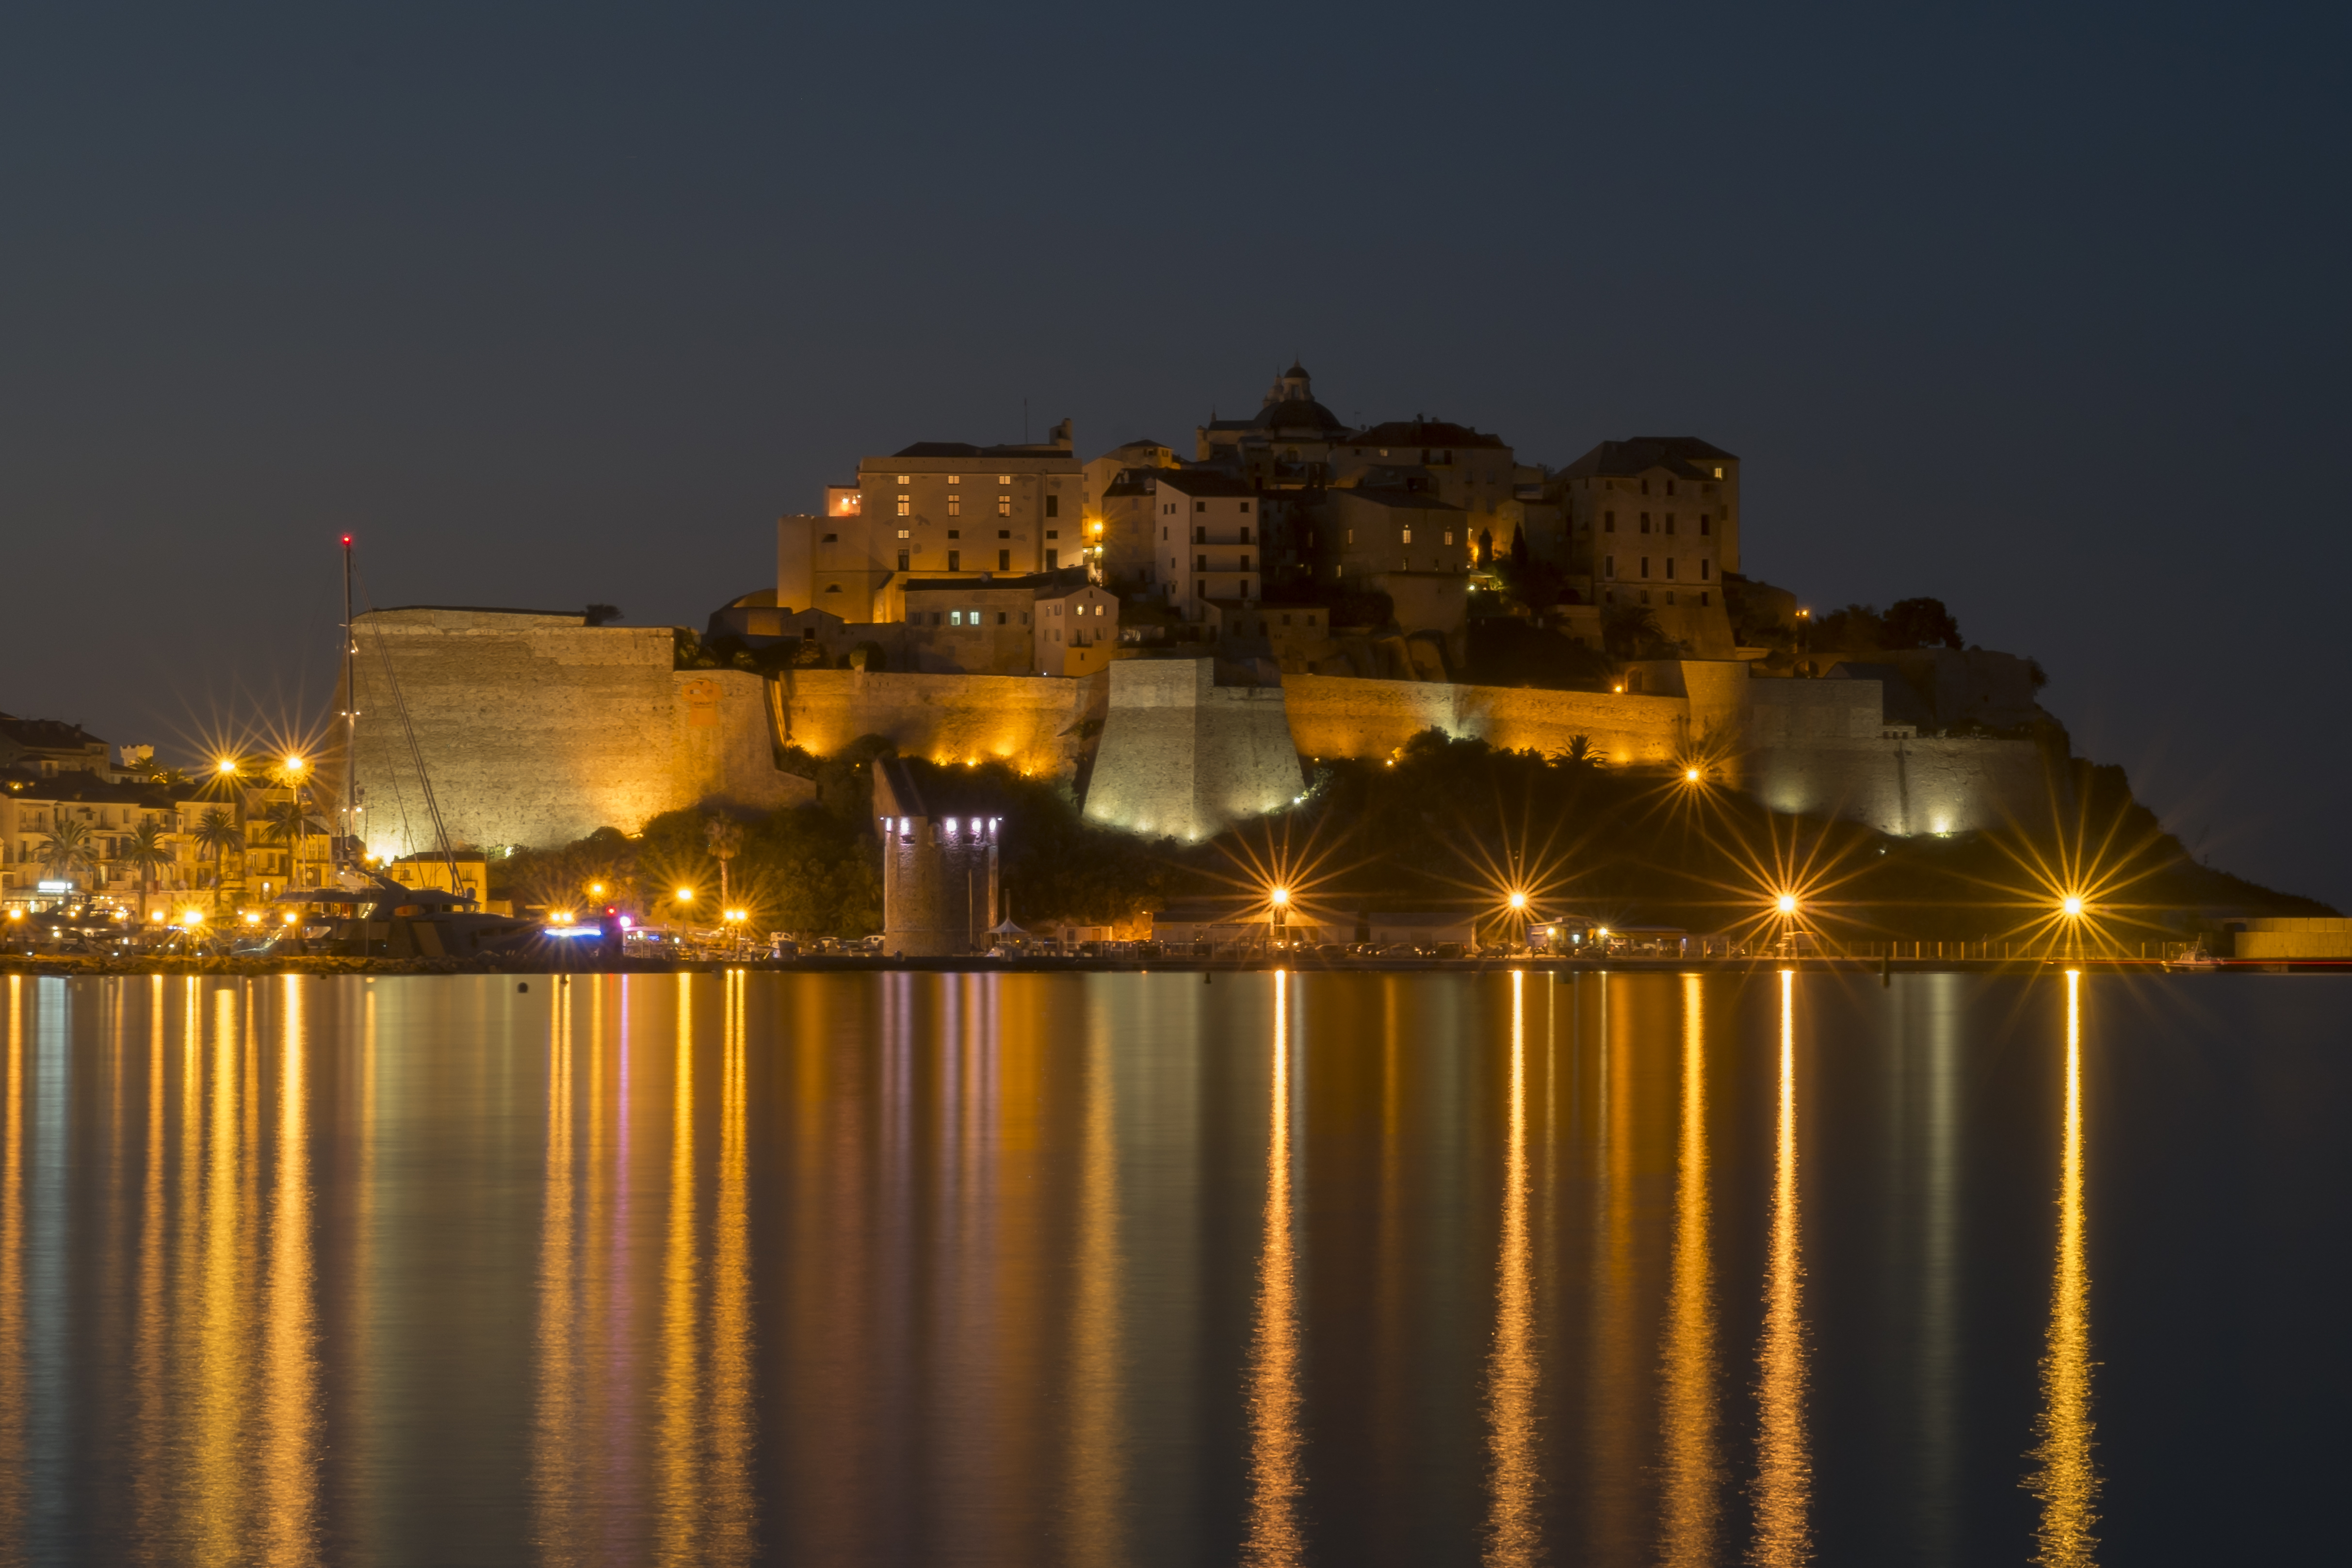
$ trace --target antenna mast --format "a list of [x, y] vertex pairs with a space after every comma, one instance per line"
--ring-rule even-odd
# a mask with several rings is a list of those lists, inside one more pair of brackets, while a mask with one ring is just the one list
[[350, 846], [358, 834], [356, 767], [356, 699], [355, 669], [356, 637], [352, 611], [352, 536], [341, 536], [344, 643], [343, 678], [345, 705], [344, 800], [342, 813], [343, 863], [350, 864], [357, 858]]

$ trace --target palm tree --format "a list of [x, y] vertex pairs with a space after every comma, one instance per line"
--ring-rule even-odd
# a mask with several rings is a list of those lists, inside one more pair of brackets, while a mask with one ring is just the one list
[[1579, 734], [1570, 737], [1568, 746], [1559, 756], [1562, 762], [1573, 766], [1598, 768], [1605, 761], [1605, 756], [1590, 735]]
[[152, 817], [143, 819], [125, 841], [118, 859], [138, 869], [141, 876], [141, 895], [140, 916], [142, 922], [147, 918], [149, 896], [157, 866], [169, 864], [175, 859], [161, 823]]
[[265, 841], [286, 845], [289, 850], [289, 869], [284, 886], [293, 888], [298, 879], [299, 849], [310, 825], [298, 792], [294, 800], [273, 802], [265, 812], [267, 823], [263, 835]]
[[744, 831], [741, 823], [730, 818], [714, 816], [706, 823], [706, 836], [710, 852], [719, 862], [721, 876], [721, 896], [722, 916], [730, 903], [728, 862], [742, 849]]
[[96, 871], [100, 861], [99, 844], [88, 825], [64, 819], [61, 806], [52, 826], [35, 849], [37, 856], [53, 879], [70, 881], [79, 874]]
[[244, 844], [244, 831], [232, 812], [225, 809], [216, 807], [206, 810], [200, 820], [193, 836], [200, 850], [210, 852], [216, 865], [214, 885], [216, 891], [221, 885], [225, 875], [225, 856], [230, 849]]

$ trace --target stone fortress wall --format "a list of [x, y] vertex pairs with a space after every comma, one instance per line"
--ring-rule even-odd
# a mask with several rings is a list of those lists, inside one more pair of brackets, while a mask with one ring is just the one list
[[1754, 679], [1735, 661], [1660, 661], [1627, 667], [1627, 693], [1581, 693], [1292, 674], [1278, 686], [1217, 686], [1209, 660], [1125, 660], [1085, 679], [794, 670], [772, 682], [739, 670], [675, 671], [669, 628], [588, 627], [580, 615], [415, 607], [360, 616], [358, 757], [370, 850], [391, 854], [432, 847], [432, 830], [383, 674], [385, 655], [396, 672], [453, 840], [481, 846], [559, 844], [607, 825], [634, 832], [656, 813], [719, 801], [760, 810], [812, 799], [811, 783], [777, 767], [785, 745], [826, 756], [869, 734], [939, 763], [1002, 758], [1034, 775], [1087, 779], [1088, 817], [1145, 832], [1195, 838], [1289, 802], [1304, 787], [1301, 758], [1386, 758], [1424, 729], [1557, 755], [1581, 735], [1612, 765], [1664, 766], [1694, 759], [1779, 811], [1842, 816], [1893, 833], [1956, 832], [2036, 816], [2049, 808], [2041, 752], [2030, 740], [1926, 737], [1887, 721], [1881, 681]]
[[718, 799], [760, 810], [813, 798], [814, 785], [777, 768], [763, 680], [743, 671], [676, 671], [669, 627], [589, 627], [581, 614], [415, 607], [358, 615], [356, 765], [365, 809], [362, 836], [371, 853], [396, 854], [434, 848], [434, 831], [385, 673], [389, 661], [452, 841], [479, 846], [559, 844], [608, 825], [635, 832], [655, 815]]
[[1108, 667], [1107, 714], [1084, 807], [1087, 818], [1146, 834], [1195, 840], [1212, 835], [1228, 823], [1290, 805], [1303, 789], [1299, 754], [1285, 687], [1217, 687], [1210, 660], [1129, 660]]

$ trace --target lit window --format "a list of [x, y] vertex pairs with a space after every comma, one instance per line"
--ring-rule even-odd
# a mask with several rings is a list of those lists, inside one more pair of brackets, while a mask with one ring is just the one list
[[960, 611], [950, 611], [950, 624], [960, 627], [963, 622], [963, 612]]
[[902, 474], [896, 476], [896, 483], [899, 486], [908, 486], [911, 484], [911, 476]]
[[908, 539], [911, 536], [911, 530], [905, 528], [897, 529], [897, 537], [901, 539]]
[[947, 513], [950, 516], [959, 516], [961, 505], [960, 497], [952, 495], [947, 498]]
[[911, 507], [910, 499], [906, 497], [899, 497], [897, 502], [897, 516], [906, 517], [911, 515]]
[[1000, 496], [997, 504], [997, 516], [1009, 517], [1011, 511], [1011, 497], [1007, 496]]
[[1448, 529], [1444, 532], [1444, 544], [1450, 546], [1454, 543], [1454, 530]]
[[948, 475], [946, 478], [946, 484], [950, 487], [959, 486], [961, 482], [961, 476], [956, 475]]
[[1013, 476], [1007, 474], [1000, 474], [998, 477], [998, 484], [1002, 486], [1009, 486], [1013, 481]]

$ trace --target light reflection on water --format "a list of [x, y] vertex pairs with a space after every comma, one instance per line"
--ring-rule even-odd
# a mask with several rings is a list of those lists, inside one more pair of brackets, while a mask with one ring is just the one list
[[[2229, 1134], [2221, 1166], [2286, 1134], [2217, 1113], [2212, 1084], [2248, 1061], [2243, 1028], [2168, 1037], [2143, 1023], [2131, 1058], [2101, 1056], [2085, 995], [2110, 981], [1910, 979], [1890, 996], [1822, 977], [1545, 976], [702, 976], [533, 982], [6, 978], [0, 1088], [0, 1562], [1645, 1563], [2090, 1560], [2094, 1542], [2158, 1517], [2117, 1560], [2165, 1561], [2191, 1488], [2150, 1482], [2163, 1447], [2137, 1448], [2137, 1511], [2119, 1503], [2117, 1400], [2158, 1398], [2172, 1370], [2161, 1289], [2091, 1296], [2092, 1255], [2119, 1217], [2098, 1178], [2138, 1117], [2161, 1129], [2165, 1169], [2199, 1158], [2182, 1126]], [[2305, 1171], [2263, 1206], [2323, 1203], [2301, 1223], [2346, 1229], [2346, 1193]], [[2344, 1070], [2305, 1056], [2296, 1100], [2352, 1111]], [[2164, 1246], [2101, 1273], [2182, 1268], [2178, 1224]], [[2130, 1115], [2099, 1098], [2100, 1073], [2144, 1086]], [[2106, 1422], [2093, 1464], [2093, 1338]]]
[[2080, 1007], [2080, 973], [2071, 970], [2065, 976], [2066, 997], [2063, 1129], [2058, 1205], [2059, 1228], [2046, 1349], [2040, 1371], [2045, 1406], [2037, 1426], [2043, 1440], [2034, 1453], [2040, 1467], [2031, 1485], [2044, 1507], [2037, 1532], [2036, 1562], [2055, 1568], [2087, 1568], [2095, 1561], [2094, 1526], [2099, 1481], [2092, 1456], [2091, 1362], [2084, 1203]]

